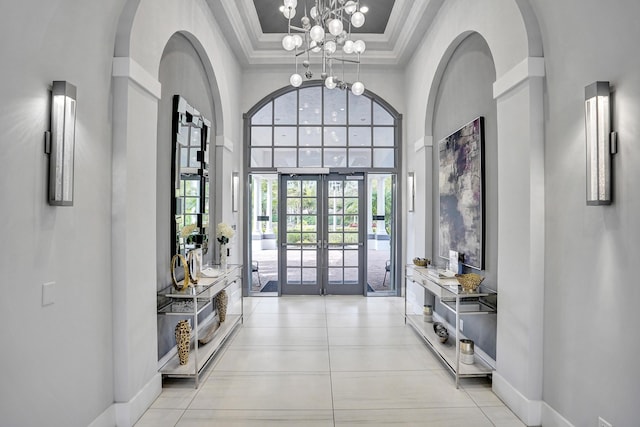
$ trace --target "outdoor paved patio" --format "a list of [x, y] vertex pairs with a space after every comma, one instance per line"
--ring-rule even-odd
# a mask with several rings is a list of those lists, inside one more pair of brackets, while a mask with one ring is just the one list
[[[368, 284], [376, 291], [386, 291], [390, 290], [390, 279], [389, 275], [385, 278], [385, 267], [386, 261], [390, 258], [388, 245], [388, 241], [384, 241], [368, 240], [367, 264], [366, 271]], [[277, 249], [261, 249], [262, 240], [253, 240], [253, 261], [258, 261], [259, 273], [252, 273], [252, 291], [258, 292], [270, 281], [277, 281]], [[379, 245], [382, 249], [376, 249]]]

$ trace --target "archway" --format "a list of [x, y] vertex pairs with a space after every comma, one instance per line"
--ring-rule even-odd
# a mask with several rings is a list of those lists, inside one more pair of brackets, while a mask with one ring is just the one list
[[[158, 75], [161, 58], [166, 45], [174, 34], [179, 33], [186, 37], [202, 60], [214, 102], [215, 141], [218, 176], [229, 178], [217, 180], [216, 193], [222, 199], [229, 196], [231, 170], [239, 160], [233, 149], [233, 141], [239, 141], [240, 123], [235, 99], [230, 94], [238, 93], [240, 85], [238, 66], [208, 5], [205, 0], [130, 0], [124, 8], [118, 28], [113, 65], [113, 100], [112, 215], [113, 219], [112, 240], [113, 326], [115, 415], [118, 425], [131, 425], [153, 401], [161, 390], [161, 378], [157, 371], [157, 333], [156, 294], [157, 290], [156, 215], [158, 116], [158, 103], [162, 96]], [[217, 205], [214, 218], [222, 220], [231, 216], [231, 207]]]
[[[544, 63], [540, 38], [535, 18], [527, 1], [495, 2], [488, 5], [466, 0], [444, 3], [434, 24], [407, 70], [409, 93], [407, 111], [414, 112], [408, 122], [408, 142], [414, 142], [415, 155], [408, 150], [407, 164], [416, 170], [426, 169], [426, 176], [419, 177], [426, 185], [426, 177], [432, 173], [434, 146], [432, 125], [437, 91], [443, 71], [456, 47], [471, 33], [478, 33], [486, 40], [494, 60], [497, 78], [493, 86], [493, 94], [497, 107], [498, 183], [498, 279], [500, 283], [496, 354], [497, 369], [494, 375], [493, 389], [518, 416], [529, 424], [540, 424], [542, 393], [542, 327], [544, 280], [544, 218], [543, 91]], [[426, 190], [424, 201], [417, 205], [418, 215], [413, 218], [414, 224], [430, 222], [433, 209], [430, 190]], [[427, 227], [423, 231], [427, 242], [432, 240], [433, 231]], [[414, 251], [430, 254], [430, 249], [420, 247], [416, 240]]]

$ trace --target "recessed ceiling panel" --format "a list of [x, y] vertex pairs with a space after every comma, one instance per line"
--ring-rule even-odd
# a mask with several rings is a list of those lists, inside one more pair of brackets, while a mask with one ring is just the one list
[[[361, 7], [367, 6], [369, 10], [365, 14], [365, 24], [360, 28], [352, 28], [352, 33], [384, 34], [395, 0], [362, 0], [360, 3]], [[283, 3], [283, 0], [253, 0], [263, 33], [287, 33], [287, 20], [279, 10]], [[315, 0], [298, 0], [298, 5], [296, 8], [296, 15], [292, 20], [292, 24], [301, 27], [300, 20], [305, 13], [305, 2], [307, 7], [307, 15], [315, 3]]]

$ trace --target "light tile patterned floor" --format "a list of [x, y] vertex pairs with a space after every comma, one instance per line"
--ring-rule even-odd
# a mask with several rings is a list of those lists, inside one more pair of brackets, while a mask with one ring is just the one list
[[165, 380], [162, 394], [137, 423], [136, 427], [159, 427], [244, 426], [269, 427], [390, 426], [524, 426], [517, 418], [493, 393], [489, 381], [484, 379], [462, 380], [460, 389], [455, 389], [454, 379], [403, 320], [403, 300], [399, 298], [370, 298], [351, 296], [245, 298], [245, 322], [207, 369], [199, 389], [194, 389], [192, 380]]

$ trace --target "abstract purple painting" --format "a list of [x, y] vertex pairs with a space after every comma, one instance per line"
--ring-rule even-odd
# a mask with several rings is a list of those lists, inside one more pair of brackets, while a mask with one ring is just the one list
[[438, 143], [439, 153], [439, 257], [448, 258], [450, 250], [454, 250], [464, 255], [464, 265], [481, 270], [483, 266], [483, 164], [482, 157], [484, 141], [483, 130], [483, 117], [478, 117]]

